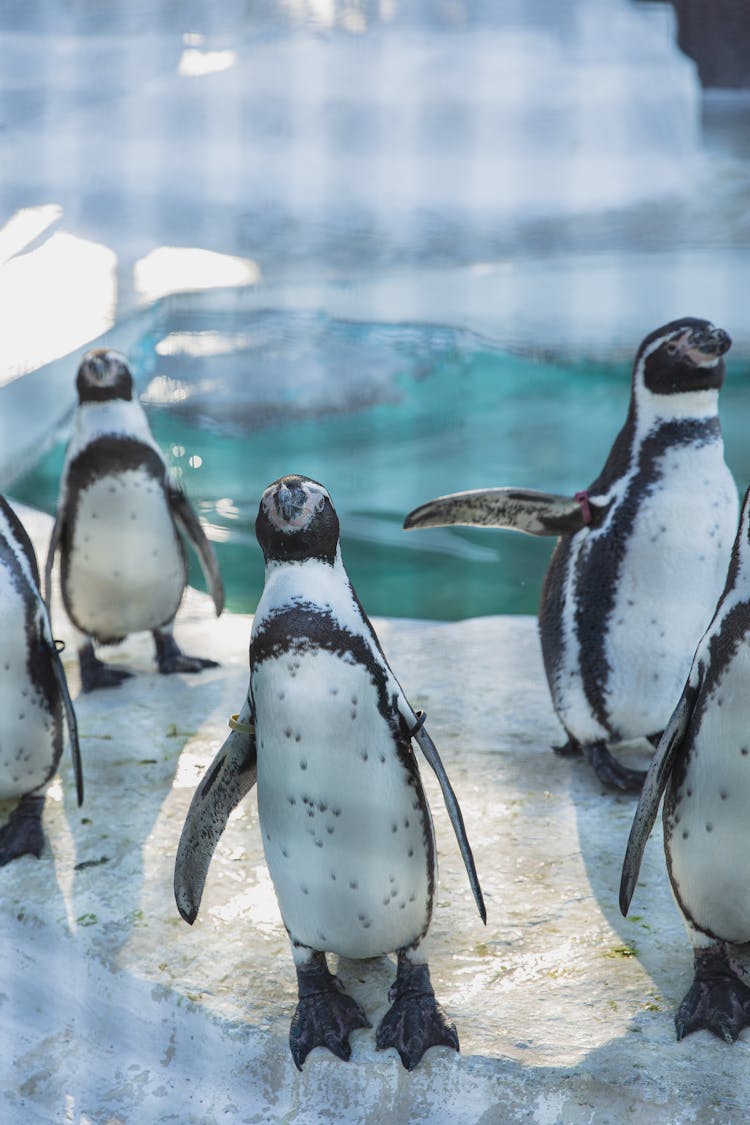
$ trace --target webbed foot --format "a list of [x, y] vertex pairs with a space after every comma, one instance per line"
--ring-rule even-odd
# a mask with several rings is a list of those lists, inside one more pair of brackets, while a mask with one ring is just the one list
[[458, 1035], [454, 1024], [450, 1023], [436, 1000], [430, 980], [427, 963], [413, 963], [399, 953], [397, 977], [389, 992], [389, 999], [394, 1002], [379, 1024], [376, 1036], [376, 1045], [379, 1050], [393, 1046], [398, 1052], [404, 1067], [410, 1071], [415, 1068], [426, 1051], [433, 1046], [447, 1046], [458, 1052], [459, 1048]]
[[329, 972], [323, 953], [315, 953], [307, 965], [297, 967], [299, 1001], [291, 1023], [289, 1040], [292, 1057], [297, 1068], [301, 1070], [307, 1056], [315, 1046], [324, 1046], [342, 1060], [348, 1061], [351, 1055], [349, 1036], [354, 1030], [371, 1026], [361, 1006], [347, 994], [338, 978]]
[[28, 854], [39, 858], [44, 850], [44, 835], [41, 821], [44, 804], [44, 795], [25, 795], [10, 815], [8, 822], [0, 830], [0, 866], [4, 866], [16, 858]]
[[707, 1029], [729, 1044], [735, 1042], [744, 1027], [750, 1026], [750, 988], [742, 978], [740, 969], [731, 964], [725, 945], [717, 945], [695, 952], [695, 970], [693, 983], [680, 1005], [675, 1017], [675, 1024], [678, 1040], [699, 1029]]
[[198, 673], [204, 669], [218, 666], [218, 662], [210, 659], [190, 656], [182, 652], [171, 633], [154, 630], [153, 635], [155, 644], [158, 669], [161, 674], [188, 673]]
[[552, 747], [554, 753], [561, 757], [579, 757], [582, 753], [581, 745], [569, 734], [567, 742], [562, 745]]
[[640, 793], [647, 772], [643, 770], [634, 770], [619, 763], [610, 752], [604, 742], [590, 744], [585, 747], [586, 756], [600, 781], [609, 788], [614, 788], [624, 792]]
[[117, 687], [126, 679], [132, 677], [132, 673], [124, 669], [113, 667], [101, 661], [95, 656], [93, 644], [89, 643], [78, 650], [82, 692], [88, 693], [98, 689], [105, 688]]

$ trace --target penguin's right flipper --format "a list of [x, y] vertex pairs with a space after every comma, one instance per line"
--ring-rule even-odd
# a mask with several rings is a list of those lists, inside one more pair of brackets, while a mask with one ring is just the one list
[[248, 698], [231, 733], [207, 770], [192, 799], [182, 831], [175, 862], [174, 885], [175, 900], [181, 916], [191, 925], [197, 917], [210, 861], [232, 811], [255, 784], [257, 771], [256, 739]]
[[404, 529], [413, 529], [451, 525], [484, 526], [518, 530], [536, 536], [556, 536], [575, 533], [588, 524], [595, 524], [597, 509], [590, 501], [525, 489], [491, 488], [456, 493], [436, 498], [411, 511], [404, 520]]
[[167, 483], [167, 496], [171, 513], [177, 524], [195, 548], [214, 604], [217, 617], [223, 612], [225, 596], [223, 584], [215, 553], [205, 533], [196, 513], [184, 491], [176, 485]]
[[45, 568], [43, 597], [49, 613], [51, 609], [52, 585], [52, 573], [55, 554], [61, 540], [63, 531], [63, 520], [58, 508], [50, 539]]
[[637, 881], [646, 844], [654, 823], [662, 797], [670, 775], [678, 759], [693, 709], [697, 690], [688, 682], [682, 696], [665, 729], [644, 781], [630, 833], [623, 864], [619, 897], [619, 904], [623, 917], [627, 914]]

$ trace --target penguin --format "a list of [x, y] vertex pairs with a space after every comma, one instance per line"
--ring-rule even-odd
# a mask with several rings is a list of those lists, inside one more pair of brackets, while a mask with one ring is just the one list
[[261, 497], [255, 532], [264, 555], [267, 575], [251, 633], [249, 690], [233, 729], [195, 793], [183, 829], [176, 858], [174, 888], [178, 911], [190, 925], [196, 920], [209, 862], [231, 811], [257, 780], [259, 819], [266, 859], [291, 945], [300, 993], [288, 1040], [298, 1070], [314, 1046], [325, 1046], [344, 1061], [350, 1059], [350, 1032], [371, 1026], [364, 1011], [328, 969], [326, 953], [362, 959], [397, 953], [397, 975], [388, 997], [393, 1002], [376, 1032], [377, 1049], [395, 1047], [406, 1070], [414, 1069], [427, 1049], [438, 1044], [458, 1050], [458, 1035], [435, 998], [424, 950], [436, 889], [436, 852], [431, 817], [411, 743], [416, 740], [439, 779], [481, 917], [486, 921], [484, 902], [459, 806], [420, 712], [414, 711], [395, 677], [344, 568], [339, 543], [339, 522], [327, 489], [307, 477], [290, 474], [270, 484]]
[[644, 849], [662, 799], [665, 856], [669, 880], [694, 950], [694, 979], [674, 1018], [678, 1039], [704, 1027], [729, 1043], [735, 1041], [743, 1028], [750, 1026], [750, 989], [739, 966], [732, 958], [731, 947], [750, 943], [750, 851], [747, 838], [750, 819], [750, 507], [750, 489], [745, 496], [724, 590], [710, 625], [698, 645], [679, 701], [665, 730], [643, 786], [625, 854], [620, 891], [620, 910], [627, 915], [638, 877]]
[[106, 664], [95, 655], [94, 644], [117, 644], [134, 631], [152, 631], [159, 673], [195, 673], [217, 664], [213, 660], [183, 654], [173, 636], [173, 623], [187, 583], [187, 560], [180, 530], [195, 546], [218, 616], [224, 606], [224, 592], [215, 554], [185, 493], [169, 480], [164, 459], [152, 435], [143, 408], [134, 393], [133, 379], [124, 356], [108, 349], [96, 349], [84, 355], [75, 379], [79, 403], [63, 468], [58, 506], [45, 569], [45, 596], [50, 606], [52, 566], [58, 547], [61, 554], [61, 584], [64, 607], [77, 632], [82, 691], [117, 686], [132, 673]]
[[442, 496], [408, 513], [406, 529], [455, 524], [512, 528], [531, 534], [559, 537], [542, 588], [538, 620], [544, 666], [554, 708], [569, 740], [556, 752], [573, 755], [585, 754], [603, 784], [625, 791], [639, 791], [646, 773], [625, 767], [609, 750], [619, 742], [646, 738], [656, 746], [687, 673], [690, 655], [706, 627], [722, 587], [736, 526], [738, 507], [736, 486], [725, 462], [717, 399], [725, 376], [724, 356], [732, 343], [728, 334], [705, 320], [685, 317], [658, 328], [643, 339], [634, 360], [629, 411], [601, 472], [588, 489], [571, 497], [511, 488], [493, 488]]
[[62, 753], [65, 721], [74, 765], [78, 805], [83, 802], [83, 779], [76, 719], [58, 649], [52, 636], [48, 614], [41, 595], [39, 572], [34, 549], [23, 524], [8, 502], [0, 495], [0, 800], [18, 800], [6, 824], [0, 828], [0, 867], [27, 853], [39, 857], [45, 847], [42, 820], [46, 786], [56, 772]]

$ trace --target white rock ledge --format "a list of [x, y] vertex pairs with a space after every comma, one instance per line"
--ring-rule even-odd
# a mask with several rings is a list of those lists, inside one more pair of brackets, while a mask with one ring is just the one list
[[[691, 980], [691, 953], [667, 885], [659, 839], [650, 844], [629, 921], [616, 908], [620, 865], [634, 806], [632, 799], [603, 794], [586, 764], [556, 758], [548, 748], [561, 737], [547, 695], [532, 618], [495, 617], [448, 624], [381, 619], [376, 626], [391, 661], [415, 705], [423, 707], [461, 802], [488, 904], [488, 927], [479, 922], [435, 779], [422, 769], [435, 818], [441, 868], [432, 932], [431, 969], [437, 995], [459, 1028], [462, 1054], [435, 1048], [409, 1076], [393, 1052], [377, 1053], [372, 1030], [354, 1033], [351, 1063], [344, 1064], [320, 1048], [297, 1074], [286, 1043], [296, 990], [291, 958], [262, 855], [254, 794], [234, 813], [214, 858], [199, 919], [191, 929], [178, 917], [172, 894], [173, 856], [194, 786], [226, 734], [227, 717], [239, 708], [246, 686], [250, 617], [227, 614], [217, 621], [206, 596], [190, 590], [178, 620], [177, 636], [187, 651], [216, 656], [222, 665], [199, 676], [160, 677], [155, 673], [149, 636], [138, 635], [105, 655], [139, 673], [119, 689], [81, 697], [73, 647], [64, 656], [81, 728], [87, 800], [78, 811], [67, 752], [44, 813], [49, 847], [40, 860], [27, 857], [2, 870], [0, 1025], [3, 1122], [159, 1123], [264, 1122], [409, 1123], [604, 1122], [741, 1122], [750, 1103], [749, 1041], [727, 1047], [704, 1031], [677, 1044], [672, 1013]], [[376, 1025], [386, 1006], [394, 959], [341, 963], [340, 973]], [[51, 525], [47, 517], [23, 510], [42, 562]], [[58, 601], [53, 616], [55, 636], [71, 637]]]

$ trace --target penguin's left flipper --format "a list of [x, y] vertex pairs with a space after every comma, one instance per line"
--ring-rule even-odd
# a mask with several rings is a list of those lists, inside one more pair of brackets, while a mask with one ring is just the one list
[[474, 898], [482, 921], [486, 924], [486, 909], [472, 853], [459, 804], [435, 745], [425, 727], [421, 711], [408, 716], [407, 721], [415, 722], [411, 735], [417, 742], [427, 761], [437, 776], [465, 866]]
[[206, 772], [192, 799], [181, 835], [175, 862], [174, 891], [177, 907], [183, 919], [192, 925], [198, 913], [209, 865], [215, 849], [232, 811], [255, 784], [257, 769], [256, 739], [249, 700], [246, 700], [238, 720], [233, 722], [233, 729]]
[[556, 536], [575, 533], [587, 525], [596, 526], [599, 509], [589, 501], [583, 502], [571, 497], [525, 489], [491, 488], [461, 492], [439, 497], [420, 506], [410, 512], [404, 522], [405, 530], [453, 525], [496, 527], [517, 530], [536, 536]]
[[217, 617], [221, 615], [224, 607], [225, 597], [223, 584], [214, 550], [206, 536], [198, 517], [188, 498], [182, 489], [170, 482], [167, 486], [167, 497], [172, 515], [178, 526], [193, 545], [197, 553], [215, 608]]
[[78, 807], [82, 805], [84, 796], [83, 773], [76, 715], [73, 706], [62, 661], [57, 646], [50, 636], [49, 640], [45, 638], [48, 653], [53, 673], [63, 705], [67, 724], [71, 755], [73, 762]]
[[619, 904], [623, 917], [627, 915], [638, 877], [645, 847], [656, 817], [660, 803], [670, 775], [679, 758], [698, 690], [689, 681], [665, 729], [645, 778], [631, 828], [623, 864], [619, 897]]

